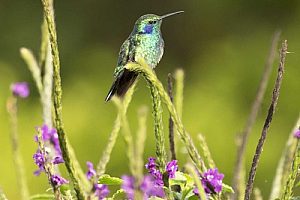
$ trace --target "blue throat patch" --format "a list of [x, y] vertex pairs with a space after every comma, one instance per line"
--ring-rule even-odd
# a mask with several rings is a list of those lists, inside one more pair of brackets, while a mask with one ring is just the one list
[[144, 34], [151, 34], [153, 31], [153, 25], [147, 24], [144, 28]]

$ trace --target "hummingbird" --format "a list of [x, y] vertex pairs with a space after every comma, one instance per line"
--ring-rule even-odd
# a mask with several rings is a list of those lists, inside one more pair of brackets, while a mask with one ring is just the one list
[[157, 65], [163, 56], [164, 48], [164, 42], [162, 37], [161, 28], [162, 20], [170, 16], [172, 16], [181, 13], [185, 11], [178, 11], [174, 12], [160, 16], [153, 14], [147, 14], [142, 16], [136, 21], [133, 29], [129, 37], [125, 40], [120, 49], [118, 58], [117, 65], [114, 72], [114, 80], [112, 85], [104, 101], [109, 101], [114, 94], [122, 98], [135, 81], [139, 73], [126, 70], [125, 65], [129, 62], [136, 62], [142, 58], [153, 70]]

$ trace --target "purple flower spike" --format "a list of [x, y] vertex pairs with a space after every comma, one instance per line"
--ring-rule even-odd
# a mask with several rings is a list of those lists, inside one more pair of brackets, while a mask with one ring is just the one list
[[37, 165], [39, 169], [35, 171], [34, 170], [34, 175], [38, 176], [44, 169], [45, 162], [46, 160], [45, 156], [38, 150], [33, 156], [34, 161], [36, 165]]
[[164, 192], [163, 187], [157, 186], [153, 177], [148, 175], [149, 176], [145, 176], [142, 183], [140, 187], [141, 190], [144, 194], [144, 200], [147, 200], [149, 197], [154, 196], [163, 198], [165, 196]]
[[94, 184], [94, 187], [93, 188], [95, 192], [95, 194], [94, 192], [95, 196], [97, 196], [99, 200], [103, 200], [110, 192], [110, 190], [109, 190], [107, 185], [103, 184]]
[[96, 175], [96, 172], [93, 166], [93, 163], [88, 161], [86, 164], [87, 164], [88, 171], [87, 171], [86, 175], [89, 180], [94, 176]]
[[33, 158], [35, 162], [35, 163], [39, 168], [44, 167], [45, 161], [46, 160], [44, 155], [38, 150], [33, 156]]
[[159, 186], [163, 186], [162, 174], [161, 173], [157, 168], [156, 161], [155, 163], [156, 159], [152, 157], [150, 157], [149, 159], [148, 157], [148, 162], [145, 166], [149, 173], [154, 177], [156, 185]]
[[217, 168], [213, 169], [210, 169], [206, 172], [203, 175], [203, 177], [201, 181], [205, 191], [208, 194], [214, 193], [218, 193], [221, 192], [222, 188], [222, 181], [224, 177], [224, 174], [220, 173], [219, 173]]
[[51, 181], [53, 184], [53, 185], [57, 186], [61, 186], [61, 185], [69, 183], [69, 181], [58, 175], [53, 175], [52, 174]]
[[127, 196], [127, 197], [129, 200], [133, 200], [134, 198], [134, 178], [132, 176], [124, 175], [122, 177], [123, 182], [121, 187], [125, 192]]
[[148, 158], [148, 162], [145, 166], [147, 170], [148, 168], [149, 173], [153, 173], [152, 172], [156, 171], [156, 161], [155, 163], [156, 159], [152, 157], [150, 157]]
[[56, 156], [52, 161], [52, 163], [56, 165], [57, 164], [59, 164], [64, 162], [63, 158], [60, 156]]
[[[61, 149], [60, 148], [58, 136], [57, 132], [55, 128], [51, 128], [51, 130], [45, 123], [44, 125], [40, 127], [42, 136], [42, 139], [45, 141], [49, 141], [53, 146], [56, 152], [56, 155], [62, 157]], [[36, 135], [35, 137], [35, 141], [39, 140], [38, 139]]]
[[24, 82], [16, 82], [11, 85], [11, 90], [14, 96], [24, 98], [28, 97], [30, 92], [29, 88], [28, 83]]
[[177, 160], [173, 160], [169, 162], [168, 161], [166, 168], [166, 170], [168, 174], [170, 179], [175, 178], [175, 174], [178, 169]]
[[294, 133], [294, 137], [298, 139], [300, 139], [300, 129], [296, 130]]

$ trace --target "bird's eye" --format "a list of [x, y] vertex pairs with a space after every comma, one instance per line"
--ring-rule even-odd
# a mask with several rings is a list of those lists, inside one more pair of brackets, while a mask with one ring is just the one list
[[157, 21], [152, 21], [152, 20], [147, 23], [151, 24], [155, 24], [156, 22]]

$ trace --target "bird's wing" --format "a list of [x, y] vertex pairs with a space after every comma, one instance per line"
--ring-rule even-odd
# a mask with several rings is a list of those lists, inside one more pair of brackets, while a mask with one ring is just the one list
[[135, 52], [136, 46], [137, 46], [139, 41], [137, 36], [135, 35], [130, 35], [128, 39], [125, 40], [120, 49], [117, 65], [114, 75], [116, 77], [118, 77], [123, 70], [125, 65], [128, 63], [126, 62], [134, 62], [135, 60]]
[[118, 58], [117, 65], [115, 69], [114, 76], [117, 77], [120, 73], [121, 72], [122, 72], [124, 67], [128, 61], [129, 57], [129, 51], [130, 43], [129, 39], [126, 39], [122, 45], [120, 49]]

